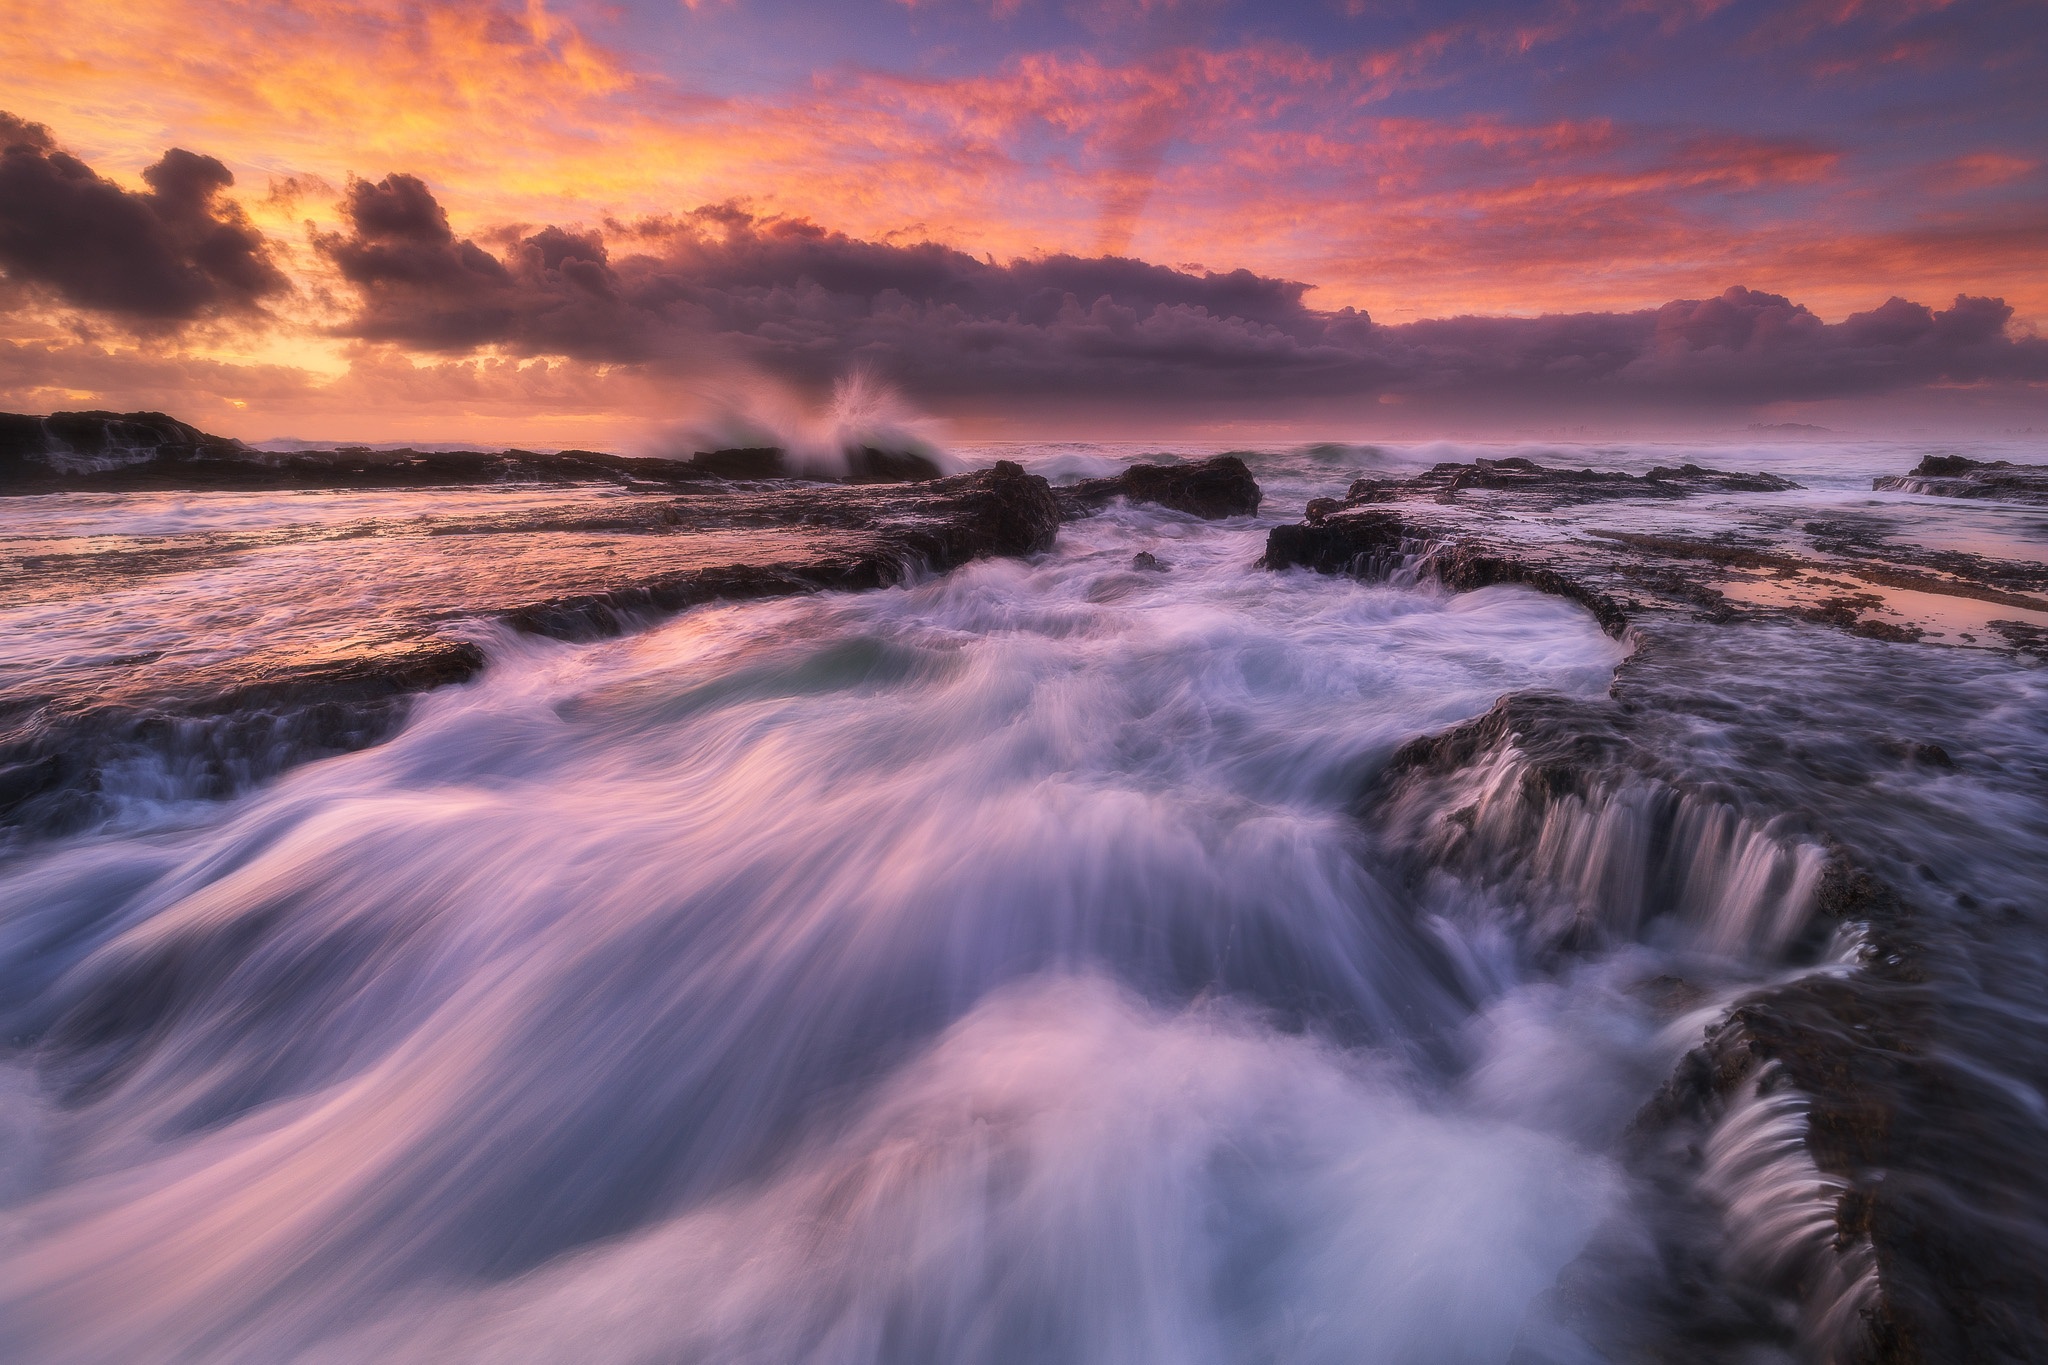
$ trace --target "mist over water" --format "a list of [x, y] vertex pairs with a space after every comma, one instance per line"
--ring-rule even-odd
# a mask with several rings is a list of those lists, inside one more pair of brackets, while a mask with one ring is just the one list
[[796, 476], [829, 479], [844, 478], [852, 467], [848, 456], [864, 446], [922, 455], [948, 474], [966, 467], [948, 451], [940, 423], [908, 401], [898, 390], [874, 374], [857, 366], [835, 382], [828, 402], [812, 402], [766, 375], [734, 380], [707, 397], [700, 415], [657, 436], [641, 454], [687, 459], [696, 452], [770, 447], [782, 450], [789, 471]]
[[[233, 801], [149, 803], [123, 821], [16, 851], [0, 869], [0, 1010], [14, 1051], [0, 1073], [0, 1325], [23, 1361], [1469, 1362], [1570, 1339], [1549, 1294], [1567, 1266], [1645, 1241], [1652, 1205], [1616, 1157], [1622, 1130], [1733, 992], [1793, 973], [1845, 970], [1856, 944], [1792, 967], [1774, 926], [1814, 868], [1801, 843], [1730, 825], [1708, 836], [1680, 930], [1624, 926], [1613, 946], [1560, 967], [1521, 891], [1405, 878], [1358, 804], [1364, 782], [1402, 742], [1481, 713], [1510, 690], [1599, 696], [1627, 652], [1577, 606], [1513, 586], [1466, 594], [1254, 570], [1267, 525], [1367, 469], [1453, 457], [1438, 451], [1325, 446], [1260, 461], [1266, 515], [1216, 523], [1124, 504], [1062, 529], [1056, 550], [876, 592], [702, 608], [630, 637], [576, 646], [491, 631], [481, 679], [426, 695], [388, 744], [303, 767]], [[1729, 1253], [1763, 1263], [1808, 1236], [1796, 1210], [1818, 1180], [1785, 1149], [1789, 1102], [1754, 1096], [1712, 1154], [1731, 1209], [1776, 1190], [1789, 1225], [1736, 1224]], [[1137, 450], [1052, 446], [1013, 453], [1059, 482], [1128, 463]], [[1645, 987], [1681, 967], [1703, 993], [1674, 1012]]]

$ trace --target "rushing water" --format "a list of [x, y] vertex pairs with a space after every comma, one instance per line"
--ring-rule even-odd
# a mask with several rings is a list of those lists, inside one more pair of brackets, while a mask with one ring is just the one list
[[[1552, 1287], [1572, 1264], [1612, 1265], [1658, 1214], [1615, 1155], [1622, 1131], [1734, 989], [1795, 971], [1845, 971], [1855, 945], [1796, 967], [1748, 920], [1802, 894], [1797, 840], [1744, 854], [1724, 828], [1695, 933], [1635, 936], [1561, 966], [1527, 941], [1527, 917], [1397, 873], [1356, 807], [1365, 780], [1401, 742], [1478, 714], [1509, 690], [1600, 695], [1626, 651], [1573, 605], [1510, 586], [1465, 595], [1253, 569], [1267, 527], [1366, 469], [1454, 455], [1324, 447], [1259, 461], [1266, 514], [1219, 524], [1123, 505], [1063, 529], [1056, 551], [877, 592], [699, 609], [627, 638], [576, 646], [488, 632], [483, 677], [427, 695], [388, 744], [301, 767], [230, 802], [140, 800], [99, 828], [17, 849], [0, 868], [0, 1004], [14, 1049], [0, 1067], [0, 1330], [23, 1361], [1464, 1362], [1565, 1347]], [[1707, 1155], [1736, 1259], [1797, 1253], [1825, 1183], [1797, 1149], [1797, 1101], [1749, 1092]], [[217, 496], [168, 509], [161, 498], [97, 499], [68, 527], [60, 499], [22, 500], [49, 535], [177, 534], [183, 525], [326, 523], [339, 499]], [[1911, 518], [1918, 502], [1867, 488], [1917, 455], [1793, 450], [1716, 452], [1711, 463], [1817, 474], [1813, 504]], [[1048, 447], [1023, 454], [1055, 479], [1114, 469], [1136, 450]], [[2030, 544], [2041, 514], [1976, 508], [1972, 544]], [[1647, 986], [1682, 968], [1704, 993], [1672, 1009]], [[1617, 468], [1671, 460], [1650, 450], [1580, 455]]]

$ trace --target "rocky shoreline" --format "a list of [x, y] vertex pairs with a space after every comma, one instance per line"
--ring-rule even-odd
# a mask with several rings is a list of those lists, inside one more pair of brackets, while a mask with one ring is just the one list
[[[1782, 480], [1693, 468], [1641, 476], [1554, 470], [1520, 460], [1441, 466], [1411, 480], [1360, 480], [1345, 498], [1312, 501], [1301, 523], [1271, 530], [1264, 566], [1438, 582], [1456, 592], [1513, 582], [1578, 602], [1635, 649], [1601, 702], [1512, 693], [1480, 719], [1410, 743], [1370, 780], [1360, 803], [1416, 879], [1451, 875], [1537, 917], [1529, 937], [1565, 956], [1659, 932], [1713, 935], [1793, 971], [1784, 983], [1740, 992], [1637, 1120], [1627, 1145], [1636, 1174], [1732, 1244], [1755, 1232], [1743, 1220], [1774, 1216], [1781, 1245], [1801, 1246], [1763, 1280], [1729, 1285], [1686, 1269], [1699, 1246], [1670, 1242], [1659, 1284], [1695, 1285], [1691, 1300], [1664, 1306], [1699, 1341], [1773, 1340], [1818, 1358], [1876, 1362], [2027, 1359], [2048, 1326], [2048, 1249], [2011, 1241], [2048, 1212], [2048, 1186], [2031, 1154], [2037, 1119], [1999, 1076], [2048, 1083], [2048, 1052], [1960, 1017], [1941, 979], [1984, 979], [1989, 955], [2039, 927], [2025, 888], [1974, 874], [1968, 814], [1928, 793], [1928, 777], [1978, 781], [1991, 789], [2030, 782], [1956, 732], [1962, 692], [1928, 695], [1928, 677], [1969, 678], [1968, 650], [1926, 650], [1939, 625], [1916, 598], [1887, 610], [1887, 588], [2029, 614], [2048, 609], [2044, 566], [1924, 552], [1820, 524], [1710, 540], [1591, 527], [1556, 514], [1591, 504], [1773, 490]], [[1716, 1179], [1741, 1152], [1780, 1164], [1788, 1203], [1774, 1212], [1716, 1199]], [[1994, 620], [1956, 642], [2039, 654], [2034, 622]], [[1921, 817], [1928, 847], [1900, 846], [1897, 823], [1870, 816], [1874, 789]], [[1717, 900], [1737, 868], [1764, 923], [1732, 924]], [[1712, 996], [1706, 983], [1656, 982], [1676, 1013]], [[1761, 1157], [1759, 1113], [1790, 1135]], [[2031, 970], [2005, 986], [2019, 1002], [2041, 985]]]
[[[291, 603], [285, 629], [262, 629], [256, 602], [228, 631], [235, 644], [193, 657], [155, 647], [116, 653], [0, 688], [0, 828], [41, 835], [77, 828], [102, 816], [103, 773], [144, 762], [165, 766], [167, 788], [192, 796], [223, 797], [312, 759], [376, 743], [401, 723], [412, 695], [475, 676], [484, 654], [464, 630], [491, 622], [558, 639], [596, 639], [703, 603], [885, 587], [920, 573], [942, 573], [978, 558], [1035, 554], [1052, 547], [1059, 525], [1123, 495], [1225, 516], [1257, 507], [1258, 487], [1237, 459], [1144, 470], [1082, 490], [1060, 489], [1010, 463], [947, 478], [898, 462], [896, 479], [851, 478], [837, 485], [772, 477], [769, 450], [741, 468], [712, 451], [703, 463], [632, 461], [582, 452], [421, 455], [416, 452], [335, 452], [264, 457], [156, 414], [61, 414], [49, 419], [4, 419], [71, 442], [74, 458], [149, 450], [141, 463], [23, 478], [25, 434], [0, 454], [0, 484], [13, 493], [211, 491], [318, 488], [351, 491], [490, 485], [590, 487], [589, 498], [424, 515], [382, 515], [286, 534], [220, 532], [190, 544], [6, 555], [28, 601], [57, 610], [194, 572], [324, 544], [333, 557], [399, 541], [432, 570], [368, 602]], [[484, 562], [467, 562], [463, 547], [478, 536], [491, 541]]]

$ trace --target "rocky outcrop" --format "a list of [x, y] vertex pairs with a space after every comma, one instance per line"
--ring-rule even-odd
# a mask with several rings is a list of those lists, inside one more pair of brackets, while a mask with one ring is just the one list
[[[1359, 802], [1367, 827], [1419, 887], [1451, 879], [1553, 964], [1645, 937], [1701, 952], [1701, 979], [1656, 978], [1633, 988], [1667, 1021], [1719, 1001], [1712, 1024], [1636, 1119], [1624, 1151], [1642, 1186], [1673, 1209], [1654, 1284], [1679, 1286], [1658, 1315], [1704, 1360], [1738, 1360], [1749, 1347], [1867, 1363], [2032, 1359], [2048, 1333], [2048, 1181], [2036, 1157], [2048, 1048], [2004, 1017], [2048, 989], [2032, 951], [2041, 863], [1971, 809], [2034, 798], [2026, 760], [2001, 754], [2011, 731], [1979, 723], [1964, 695], [1984, 674], [1978, 653], [1897, 647], [1935, 629], [1885, 609], [1890, 589], [2035, 615], [2039, 567], [1895, 546], [1862, 522], [1798, 523], [1796, 505], [1745, 514], [1756, 535], [1700, 537], [1625, 530], [1556, 512], [1620, 496], [1668, 499], [1676, 479], [1546, 479], [1547, 471], [1439, 470], [1418, 480], [1368, 480], [1268, 536], [1267, 567], [1440, 581], [1457, 590], [1514, 581], [1579, 602], [1635, 646], [1603, 698], [1512, 693], [1481, 718], [1408, 743], [1366, 778]], [[1730, 990], [1706, 965], [1718, 957], [1765, 964], [1771, 979]], [[1977, 643], [1993, 645], [2024, 623], [1995, 621]], [[1566, 1273], [1559, 1294], [1613, 1275]], [[1731, 476], [1715, 475], [1712, 492], [1741, 492]]]
[[101, 411], [77, 411], [38, 416], [0, 413], [0, 479], [15, 475], [23, 465], [43, 465], [80, 471], [157, 458], [231, 458], [246, 451], [238, 441], [210, 435], [159, 412], [116, 413]]
[[708, 475], [729, 480], [763, 480], [787, 477], [783, 450], [778, 447], [738, 447], [695, 453], [688, 462], [691, 467]]
[[[644, 485], [636, 498], [610, 493], [493, 513], [469, 499], [440, 512], [429, 502], [412, 516], [201, 536], [179, 549], [150, 545], [66, 555], [0, 544], [0, 569], [16, 586], [16, 604], [44, 604], [62, 616], [75, 604], [82, 622], [102, 598], [160, 577], [191, 581], [219, 571], [224, 598], [208, 604], [220, 648], [192, 655], [107, 650], [99, 633], [0, 686], [0, 827], [42, 833], [80, 826], [107, 813], [104, 775], [117, 770], [157, 772], [167, 797], [222, 797], [306, 760], [379, 742], [404, 717], [412, 695], [471, 677], [484, 661], [476, 647], [448, 634], [463, 621], [494, 620], [565, 639], [610, 635], [704, 602], [879, 587], [990, 556], [1032, 555], [1053, 546], [1063, 511], [1046, 481], [1006, 461], [989, 470], [939, 480], [869, 486], [695, 484], [683, 495]], [[310, 575], [377, 583], [376, 594], [309, 590], [300, 576], [238, 571], [298, 555]]]
[[[1792, 620], [1823, 624], [1871, 639], [2007, 646], [2031, 653], [2036, 630], [2048, 623], [2048, 590], [2048, 575], [2043, 566], [1894, 544], [1850, 522], [1800, 524], [1784, 503], [1748, 517], [1762, 532], [1752, 537], [1700, 538], [1614, 529], [1557, 515], [1574, 506], [1631, 497], [1663, 500], [1705, 492], [1769, 494], [1791, 486], [1765, 475], [1732, 474], [1686, 466], [1639, 477], [1590, 471], [1548, 471], [1527, 461], [1482, 461], [1472, 465], [1443, 465], [1412, 480], [1358, 480], [1344, 498], [1312, 499], [1300, 523], [1270, 530], [1264, 566], [1382, 578], [1399, 575], [1436, 579], [1457, 592], [1514, 582], [1581, 603], [1614, 635], [1645, 614], [1674, 614], [1713, 621]], [[1981, 603], [1982, 624], [1957, 625], [1947, 603]], [[1808, 552], [1789, 552], [1787, 538], [1804, 535]]]
[[[625, 457], [575, 448], [549, 454], [519, 449], [434, 451], [343, 446], [331, 450], [255, 451], [238, 441], [209, 434], [160, 413], [59, 412], [43, 417], [0, 413], [0, 495], [73, 491], [252, 490], [275, 488], [404, 488], [519, 483], [687, 486], [710, 480], [771, 480], [804, 473], [786, 467], [784, 451], [771, 447], [702, 451], [688, 460]], [[937, 479], [943, 471], [925, 454], [861, 445], [847, 450], [845, 482], [864, 485]]]
[[1877, 477], [1873, 482], [1874, 490], [1902, 492], [1942, 497], [1981, 499], [2048, 505], [2048, 465], [2023, 465], [2005, 461], [1983, 462], [1960, 456], [1929, 456], [1907, 475]]
[[[2008, 799], [2028, 781], [1968, 752], [1971, 720], [1956, 714], [1925, 665], [1895, 675], [1887, 646], [1823, 632], [1655, 622], [1602, 699], [1512, 694], [1479, 719], [1409, 742], [1369, 779], [1361, 813], [1418, 882], [1451, 875], [1521, 926], [1517, 934], [1558, 959], [1644, 937], [1705, 950], [1700, 979], [1658, 978], [1635, 987], [1666, 1018], [1726, 1002], [1632, 1126], [1623, 1153], [1645, 1189], [1678, 1206], [1658, 1283], [1696, 1286], [1697, 1295], [1661, 1307], [1682, 1341], [1776, 1342], [1806, 1358], [1875, 1364], [2031, 1359], [2048, 1324], [2048, 1249], [2038, 1238], [2048, 1185], [2035, 1154], [2048, 1047], [1986, 1012], [1986, 984], [2014, 1009], [2035, 997], [2039, 972], [2013, 969], [2013, 946], [2035, 932], [2021, 905], [1996, 899], [2031, 875], [2026, 862], [1952, 809], [1960, 794], [1901, 778], [1959, 773], [1980, 801]], [[1712, 955], [1744, 955], [1776, 978], [1745, 989], [1714, 985]], [[1772, 1142], [1744, 1129], [1762, 1117], [1778, 1125]], [[1703, 1225], [1716, 1223], [1730, 1250], [1714, 1253]], [[1731, 1272], [1743, 1281], [1728, 1294], [1708, 1285]]]
[[906, 450], [890, 450], [863, 445], [845, 451], [848, 467], [847, 482], [856, 484], [912, 482], [939, 478], [943, 472], [935, 462], [923, 454]]
[[1799, 486], [1789, 480], [1763, 473], [1729, 473], [1688, 463], [1677, 467], [1657, 467], [1640, 476], [1623, 472], [1548, 468], [1522, 456], [1439, 464], [1425, 473], [1406, 479], [1364, 478], [1353, 483], [1346, 497], [1354, 503], [1422, 498], [1453, 503], [1466, 489], [1513, 495], [1517, 502], [1553, 507], [1600, 500], [1635, 498], [1678, 499], [1701, 493], [1786, 491]]
[[688, 569], [601, 591], [528, 604], [505, 615], [520, 630], [563, 638], [591, 638], [620, 633], [631, 621], [682, 610], [712, 600], [745, 600], [827, 590], [865, 590], [897, 583], [910, 571], [944, 572], [978, 558], [1022, 556], [1049, 550], [1055, 542], [1062, 511], [1046, 481], [1005, 460], [989, 470], [922, 483], [912, 497], [898, 501], [848, 500], [843, 506], [807, 501], [802, 514], [814, 522], [865, 523], [859, 536], [834, 538], [809, 557]]
[[1134, 502], [1155, 504], [1210, 520], [1256, 513], [1262, 499], [1262, 491], [1241, 457], [1224, 455], [1200, 461], [1171, 465], [1136, 464], [1114, 476], [1083, 481], [1058, 489], [1058, 495], [1073, 516], [1096, 510], [1120, 496]]
[[682, 461], [626, 458], [592, 451], [453, 451], [385, 450], [356, 446], [278, 453], [253, 450], [234, 440], [210, 435], [160, 413], [59, 413], [44, 418], [0, 413], [0, 494], [174, 490], [221, 491], [305, 488], [379, 489], [512, 483], [643, 485], [667, 486], [700, 482], [710, 475]]
[[[885, 449], [867, 445], [850, 446], [842, 452], [846, 467], [842, 482], [857, 484], [913, 482], [940, 478], [943, 472], [935, 461], [916, 451]], [[763, 480], [792, 477], [818, 477], [815, 473], [791, 466], [785, 451], [778, 447], [727, 448], [694, 454], [688, 467], [716, 477], [732, 480]]]

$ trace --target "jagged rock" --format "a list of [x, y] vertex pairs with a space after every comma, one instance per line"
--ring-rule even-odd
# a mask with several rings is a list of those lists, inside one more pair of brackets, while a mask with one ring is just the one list
[[[1741, 1297], [1673, 1305], [1676, 1320], [1697, 1311], [1700, 1336], [1765, 1340], [1786, 1329], [1772, 1302], [1797, 1304], [1816, 1357], [1866, 1363], [2028, 1359], [2048, 1326], [2048, 1248], [2038, 1234], [2048, 1189], [2038, 1158], [2038, 1104], [2025, 1098], [2048, 1079], [2048, 1053], [2023, 1032], [1985, 1028], [1986, 979], [2013, 969], [2000, 1000], [2035, 999], [2037, 973], [1997, 946], [1996, 924], [2030, 942], [2034, 929], [2017, 903], [1995, 912], [1987, 902], [2025, 873], [1995, 825], [1974, 826], [1949, 782], [1986, 782], [2024, 791], [2028, 777], [1977, 768], [1968, 754], [1974, 720], [1938, 679], [1973, 677], [1966, 655], [1905, 655], [1859, 631], [1759, 628], [1739, 616], [1715, 625], [1663, 593], [1631, 605], [1636, 645], [1603, 698], [1511, 693], [1483, 717], [1407, 743], [1368, 780], [1360, 813], [1417, 882], [1450, 874], [1527, 922], [1525, 937], [1551, 955], [1574, 955], [1638, 935], [1649, 918], [1715, 914], [1739, 859], [1752, 888], [1785, 887], [1753, 923], [1781, 926], [1760, 959], [1811, 962], [1837, 925], [1861, 925], [1863, 949], [1854, 967], [1765, 982], [1737, 998], [1634, 1121], [1626, 1159], [1641, 1180], [1681, 1200], [1703, 1174], [1701, 1150], [1724, 1115], [1760, 1086], [1788, 1087], [1802, 1109], [1803, 1153], [1831, 1183], [1810, 1185], [1816, 1222]], [[1418, 535], [1404, 513], [1360, 505], [1284, 531], [1275, 557], [1360, 572], [1391, 559], [1414, 565]], [[1695, 1223], [1679, 1225], [1664, 1282], [1685, 1282], [1699, 1246]], [[1454, 524], [1493, 551], [1513, 544], [1478, 516]], [[1589, 549], [1579, 564], [1594, 583], [1624, 583], [1629, 560], [1603, 569]], [[1438, 556], [1455, 532], [1433, 522]], [[1702, 554], [1694, 572], [1724, 567]]]
[[1942, 497], [1986, 499], [2048, 505], [2048, 465], [2022, 465], [2006, 461], [1982, 462], [1959, 456], [1928, 456], [1908, 475], [1877, 477], [1873, 482], [1874, 490], [1903, 492]]
[[1151, 553], [1141, 551], [1133, 556], [1131, 567], [1136, 570], [1164, 573], [1170, 570], [1170, 564], [1161, 560]]
[[1153, 503], [1210, 520], [1255, 513], [1262, 499], [1262, 491], [1241, 457], [1224, 455], [1201, 461], [1174, 465], [1134, 465], [1115, 476], [1081, 481], [1057, 491], [1074, 516], [1096, 509], [1121, 496], [1135, 502]]

